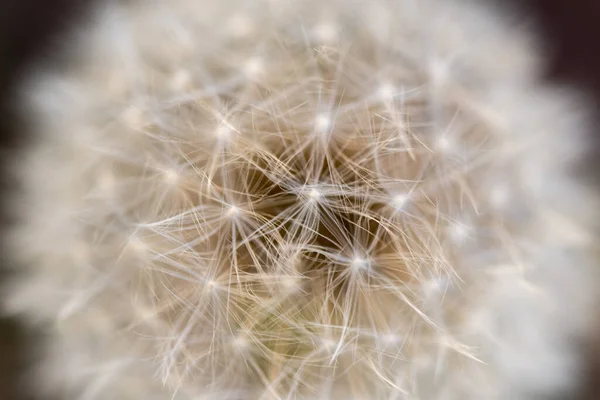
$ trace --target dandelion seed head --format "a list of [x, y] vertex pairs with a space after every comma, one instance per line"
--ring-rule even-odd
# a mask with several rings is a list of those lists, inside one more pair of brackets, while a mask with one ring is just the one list
[[[345, 2], [334, 0], [280, 1], [136, 0], [108, 3], [73, 49], [72, 67], [33, 79], [27, 111], [36, 141], [14, 162], [24, 191], [15, 203], [19, 221], [11, 231], [10, 253], [24, 276], [2, 294], [10, 311], [47, 325], [52, 339], [42, 372], [59, 396], [188, 400], [198, 397], [219, 399], [486, 399], [527, 398], [529, 393], [562, 393], [572, 379], [572, 357], [563, 353], [568, 337], [579, 337], [591, 312], [589, 293], [600, 292], [586, 267], [596, 265], [584, 243], [596, 243], [588, 223], [568, 213], [574, 203], [588, 217], [600, 209], [566, 172], [577, 122], [564, 131], [560, 115], [575, 119], [562, 98], [539, 86], [534, 70], [518, 71], [534, 53], [515, 38], [521, 35], [478, 3], [447, 0]], [[50, 376], [58, 364], [80, 372]]]

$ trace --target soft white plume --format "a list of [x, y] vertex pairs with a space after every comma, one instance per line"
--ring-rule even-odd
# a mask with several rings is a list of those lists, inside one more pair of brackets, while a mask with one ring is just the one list
[[124, 399], [308, 399], [523, 400], [574, 389], [582, 363], [573, 340], [585, 334], [598, 287], [595, 252], [596, 197], [572, 173], [572, 165], [585, 154], [587, 129], [577, 95], [543, 83], [534, 40], [486, 2], [447, 0], [134, 0], [102, 2], [92, 20], [65, 39], [66, 66], [59, 71], [40, 68], [25, 83], [23, 113], [29, 120], [34, 139], [12, 164], [23, 188], [13, 205], [21, 223], [8, 234], [18, 276], [4, 294], [6, 309], [48, 329], [47, 351], [39, 365], [42, 391], [69, 400]]

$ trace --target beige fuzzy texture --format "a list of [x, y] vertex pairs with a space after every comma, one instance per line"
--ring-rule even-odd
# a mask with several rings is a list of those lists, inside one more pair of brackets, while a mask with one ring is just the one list
[[65, 46], [69, 67], [59, 72], [38, 71], [23, 88], [27, 102], [24, 108], [35, 138], [13, 166], [25, 188], [15, 206], [22, 223], [11, 232], [12, 255], [21, 272], [6, 296], [7, 309], [48, 329], [47, 353], [40, 362], [41, 392], [57, 394], [66, 400], [127, 399], [310, 399], [519, 400], [574, 389], [581, 362], [570, 339], [585, 333], [598, 281], [593, 269], [595, 197], [567, 171], [584, 152], [586, 126], [574, 95], [540, 83], [538, 57], [530, 37], [482, 2], [427, 0], [304, 1], [264, 0], [137, 0], [105, 3]]

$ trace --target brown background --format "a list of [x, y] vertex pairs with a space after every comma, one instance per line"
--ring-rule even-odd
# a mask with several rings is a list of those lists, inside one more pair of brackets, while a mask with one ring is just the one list
[[[77, 17], [84, 18], [86, 7], [93, 0], [0, 0], [0, 155], [18, 145], [25, 139], [10, 112], [12, 90], [27, 66], [51, 53], [49, 43]], [[522, 7], [526, 13], [540, 23], [545, 37], [552, 48], [549, 78], [578, 84], [595, 95], [597, 115], [600, 115], [600, 0], [531, 0], [527, 1], [511, 0]], [[18, 393], [19, 385], [15, 383], [15, 377], [20, 375], [27, 363], [22, 349], [35, 345], [35, 334], [26, 334], [14, 321], [0, 320], [0, 400], [22, 400], [27, 398]], [[600, 327], [597, 343], [586, 350], [590, 357], [590, 366], [586, 374], [588, 384], [585, 389], [586, 394], [581, 397], [589, 400], [600, 399]], [[12, 190], [11, 184], [0, 174], [1, 190]], [[11, 222], [7, 213], [0, 210], [0, 223], [6, 224]], [[599, 164], [593, 161], [587, 168], [593, 175], [600, 176], [595, 170]], [[599, 144], [597, 149], [600, 156], [600, 129], [596, 135]], [[598, 315], [589, 317], [597, 318], [600, 326], [600, 309]]]

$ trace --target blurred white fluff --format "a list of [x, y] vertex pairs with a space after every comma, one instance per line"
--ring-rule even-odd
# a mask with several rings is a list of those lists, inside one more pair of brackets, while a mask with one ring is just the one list
[[575, 95], [541, 84], [539, 60], [532, 39], [484, 2], [433, 0], [136, 0], [103, 2], [90, 21], [65, 41], [66, 67], [59, 71], [38, 69], [23, 87], [23, 113], [30, 122], [34, 140], [12, 163], [23, 187], [12, 203], [21, 223], [8, 233], [18, 275], [4, 291], [5, 309], [47, 329], [49, 335], [39, 367], [40, 392], [68, 400], [127, 399], [361, 399], [476, 400], [534, 399], [575, 389], [581, 364], [574, 339], [585, 336], [598, 287], [594, 255], [596, 199], [570, 172], [587, 147], [584, 118]]

